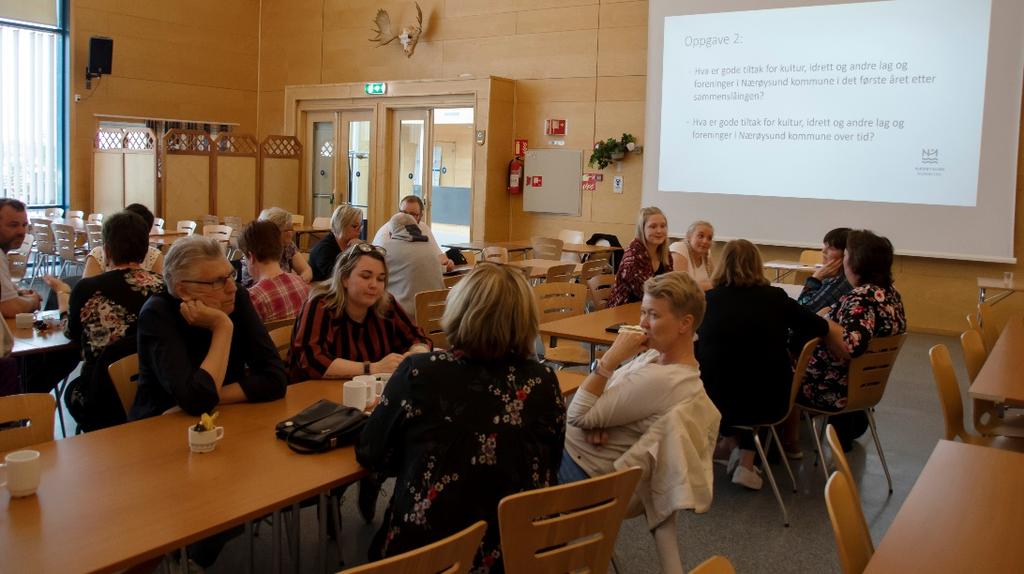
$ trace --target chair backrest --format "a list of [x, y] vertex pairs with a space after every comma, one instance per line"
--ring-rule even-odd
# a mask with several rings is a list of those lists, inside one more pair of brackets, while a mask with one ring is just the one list
[[806, 375], [806, 369], [812, 355], [820, 342], [820, 338], [813, 338], [806, 342], [796, 362], [792, 379], [788, 407], [786, 413], [780, 420], [771, 422], [773, 425], [780, 424], [788, 418], [794, 406], [798, 392], [802, 386], [803, 381]]
[[546, 274], [546, 282], [550, 283], [559, 282], [569, 282], [572, 280], [575, 270], [576, 264], [569, 263], [564, 265], [557, 265], [549, 267]]
[[28, 257], [17, 251], [10, 251], [7, 255], [9, 273], [12, 280], [16, 283], [20, 280], [23, 279], [27, 271]]
[[68, 210], [65, 217], [67, 219], [84, 219], [85, 215], [84, 211], [78, 210]]
[[305, 216], [300, 214], [292, 214], [291, 218], [293, 226], [300, 226], [304, 225]]
[[939, 396], [945, 424], [945, 439], [954, 440], [958, 437], [965, 442], [970, 443], [976, 437], [968, 434], [964, 426], [964, 410], [958, 382], [947, 347], [941, 343], [932, 347], [929, 352], [929, 356], [934, 379]]
[[539, 316], [539, 323], [545, 323], [550, 321], [583, 314], [588, 291], [586, 286], [575, 283], [545, 283], [533, 287], [534, 297]]
[[587, 480], [509, 495], [502, 499], [498, 507], [498, 518], [506, 572], [573, 572], [582, 569], [587, 572], [600, 574], [606, 572], [621, 523], [641, 475], [641, 469], [634, 467]]
[[606, 273], [607, 260], [589, 260], [582, 264], [579, 279], [579, 283], [588, 283], [591, 278], [602, 274]]
[[615, 274], [601, 274], [590, 278], [587, 282], [592, 303], [595, 310], [607, 308], [607, 301], [615, 284], [616, 278]]
[[987, 354], [981, 333], [977, 330], [973, 329], [968, 329], [962, 333], [960, 339], [969, 381], [973, 383], [985, 362], [987, 358]]
[[199, 216], [199, 220], [204, 226], [209, 225], [216, 225], [220, 223], [219, 219], [216, 215], [207, 214]]
[[294, 322], [285, 325], [269, 331], [268, 333], [282, 360], [286, 359], [290, 347]]
[[415, 296], [416, 323], [432, 341], [435, 347], [448, 348], [449, 344], [446, 335], [441, 328], [440, 321], [446, 307], [448, 289], [418, 292]]
[[719, 555], [715, 555], [707, 559], [689, 572], [689, 574], [735, 574], [735, 569], [732, 563], [725, 557]]
[[331, 219], [328, 217], [315, 217], [312, 223], [312, 227], [315, 229], [323, 229], [325, 230], [330, 229], [331, 223]]
[[204, 225], [202, 233], [206, 237], [213, 237], [220, 241], [225, 242], [229, 241], [232, 233], [232, 229], [230, 226], [222, 225]]
[[991, 352], [999, 336], [1000, 332], [996, 322], [992, 306], [988, 303], [980, 303], [977, 307], [977, 318], [979, 322], [980, 331], [985, 345], [986, 352]]
[[197, 222], [190, 220], [181, 220], [176, 223], [176, 231], [185, 231], [190, 235], [194, 234], [197, 227]]
[[[0, 397], [0, 452], [15, 450], [31, 445], [53, 440], [55, 400], [51, 395], [44, 393], [31, 393]], [[18, 426], [11, 428], [3, 428], [5, 423], [24, 420], [29, 420], [28, 426]]]
[[58, 208], [54, 207], [45, 209], [44, 213], [47, 219], [59, 219], [63, 218], [64, 211], [63, 208]]
[[34, 219], [30, 226], [30, 231], [35, 239], [35, 243], [34, 247], [38, 252], [51, 255], [55, 254], [55, 248], [52, 229], [50, 228], [51, 223], [49, 220], [41, 219]]
[[[823, 263], [822, 254], [820, 250], [803, 250], [799, 258], [799, 263], [807, 265], [815, 265]], [[805, 271], [799, 271], [793, 274], [793, 280], [794, 284], [803, 284], [812, 273]]]
[[73, 226], [59, 223], [54, 223], [50, 225], [53, 232], [56, 253], [63, 259], [71, 260], [75, 260], [75, 230]]
[[583, 231], [576, 230], [562, 229], [558, 234], [557, 238], [563, 242], [563, 244], [583, 244], [585, 241], [585, 237]]
[[469, 250], [460, 250], [460, 252], [465, 259], [467, 265], [474, 266], [477, 262], [478, 259], [477, 252]]
[[825, 492], [826, 505], [830, 518], [838, 550], [840, 564], [845, 574], [859, 574], [863, 572], [874, 552], [874, 548], [859, 499], [851, 488], [847, 479], [842, 473], [833, 472], [826, 485]]
[[832, 424], [828, 424], [825, 431], [826, 439], [832, 454], [832, 458], [835, 472], [839, 472], [845, 476], [854, 495], [859, 498], [858, 489], [854, 480], [852, 472], [834, 426]]
[[846, 410], [856, 410], [874, 407], [882, 399], [892, 368], [895, 363], [901, 348], [906, 338], [905, 334], [885, 337], [875, 337], [870, 341], [867, 350], [860, 356], [850, 361], [848, 372], [848, 397]]
[[21, 246], [17, 249], [13, 251], [9, 252], [9, 254], [14, 253], [18, 253], [26, 257], [30, 255], [33, 249], [35, 242], [35, 236], [31, 233], [27, 233], [23, 241]]
[[138, 354], [131, 354], [108, 365], [108, 372], [126, 414], [127, 414], [133, 405], [138, 388], [139, 368], [139, 363]]
[[93, 222], [102, 223], [104, 218], [104, 214], [100, 213], [90, 213], [87, 218], [87, 222]]
[[446, 289], [450, 289], [456, 284], [464, 278], [465, 274], [457, 274], [453, 275], [443, 275], [443, 283]]
[[473, 567], [474, 559], [488, 524], [484, 521], [477, 521], [466, 529], [426, 546], [364, 565], [345, 570], [341, 574], [403, 574], [420, 573], [457, 574], [468, 573]]
[[91, 250], [97, 247], [101, 247], [103, 245], [102, 232], [102, 225], [97, 223], [87, 223], [86, 226], [88, 248]]
[[153, 227], [154, 229], [163, 230], [165, 225], [165, 218], [156, 217], [154, 218]]
[[508, 251], [505, 247], [489, 246], [482, 251], [483, 260], [498, 263], [508, 263], [509, 259]]
[[981, 326], [978, 321], [977, 312], [968, 313], [966, 317], [969, 329], [981, 331]]
[[540, 259], [557, 260], [561, 259], [562, 249], [564, 243], [561, 239], [557, 239], [542, 237], [532, 237], [531, 242], [534, 259]]
[[234, 232], [239, 232], [242, 227], [242, 221], [240, 217], [236, 216], [223, 216], [223, 224], [231, 228]]

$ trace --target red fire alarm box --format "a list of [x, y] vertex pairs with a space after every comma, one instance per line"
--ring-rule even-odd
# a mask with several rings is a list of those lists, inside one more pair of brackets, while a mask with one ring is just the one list
[[546, 135], [551, 135], [564, 136], [566, 133], [566, 120], [562, 119], [548, 119], [546, 122]]

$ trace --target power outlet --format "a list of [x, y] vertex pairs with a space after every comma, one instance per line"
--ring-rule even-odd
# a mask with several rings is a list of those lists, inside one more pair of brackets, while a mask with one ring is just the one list
[[617, 176], [614, 176], [613, 183], [613, 192], [619, 194], [623, 193], [624, 180], [623, 176]]

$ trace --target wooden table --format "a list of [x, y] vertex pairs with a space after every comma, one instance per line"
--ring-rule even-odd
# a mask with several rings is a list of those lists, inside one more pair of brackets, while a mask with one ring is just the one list
[[172, 232], [155, 233], [151, 233], [149, 237], [149, 244], [161, 248], [172, 245], [175, 242], [191, 235], [183, 231], [170, 231]]
[[578, 389], [587, 375], [582, 373], [563, 370], [556, 371], [557, 376], [562, 395], [565, 396], [572, 394]]
[[516, 240], [518, 241], [499, 242], [477, 241], [472, 241], [464, 243], [458, 243], [444, 244], [444, 247], [460, 249], [461, 250], [482, 251], [489, 247], [503, 247], [511, 253], [516, 252], [524, 252], [532, 250], [532, 243], [528, 240]]
[[[530, 279], [544, 278], [550, 268], [554, 266], [572, 264], [560, 260], [538, 259], [522, 259], [524, 260], [511, 261], [507, 264], [513, 266], [522, 268], [527, 267], [531, 267]], [[582, 264], [575, 264], [573, 274], [577, 275], [581, 272]]]
[[936, 446], [910, 493], [876, 550], [866, 569], [868, 573], [923, 572], [934, 574], [946, 572], [1022, 572], [1024, 561], [1018, 546], [1024, 527], [1024, 454], [991, 448], [941, 440]]
[[1024, 406], [1024, 318], [1017, 314], [1008, 321], [969, 390], [970, 397], [1003, 403], [1013, 406]]
[[[978, 295], [979, 303], [988, 303], [993, 305], [1019, 291], [1024, 291], [1024, 281], [1017, 283], [1013, 278], [1008, 282], [1001, 278], [977, 277]], [[990, 288], [999, 291], [995, 295], [988, 297], [987, 292]]]
[[[64, 336], [63, 330], [59, 327], [52, 327], [45, 331], [38, 331], [33, 328], [17, 328], [15, 318], [9, 318], [5, 320], [9, 329], [13, 336], [13, 347], [10, 357], [16, 357], [67, 349], [75, 347], [77, 343]], [[40, 316], [57, 316], [55, 311], [39, 313]]]
[[604, 329], [610, 326], [621, 323], [636, 325], [640, 320], [640, 303], [637, 302], [563, 319], [551, 321], [540, 325], [540, 334], [551, 337], [550, 346], [555, 347], [559, 338], [589, 343], [590, 347], [590, 363], [596, 358], [596, 345], [610, 345], [615, 339], [618, 334], [608, 332]]
[[294, 241], [297, 247], [301, 247], [301, 237], [305, 234], [312, 234], [319, 240], [323, 234], [329, 233], [331, 232], [330, 228], [314, 227], [310, 225], [297, 225], [293, 227], [293, 235]]
[[780, 283], [781, 279], [792, 273], [799, 271], [803, 271], [812, 273], [821, 265], [810, 265], [801, 263], [797, 261], [771, 260], [763, 263], [764, 268], [769, 269], [774, 269], [776, 273], [774, 283]]
[[37, 496], [12, 500], [5, 488], [0, 493], [0, 570], [10, 566], [21, 572], [65, 572], [112, 571], [140, 563], [337, 486], [350, 483], [365, 475], [350, 447], [315, 455], [298, 455], [274, 437], [274, 425], [322, 398], [342, 402], [342, 384], [338, 381], [313, 381], [289, 386], [286, 398], [269, 403], [224, 405], [217, 422], [225, 428], [225, 436], [212, 454], [189, 453], [186, 428], [196, 420], [182, 413], [161, 416], [35, 446], [42, 454], [42, 479]]
[[772, 283], [772, 286], [780, 288], [784, 290], [790, 298], [794, 299], [798, 299], [800, 294], [803, 289], [803, 285], [799, 285], [782, 283]]
[[580, 244], [570, 244], [563, 244], [562, 251], [565, 252], [578, 254], [582, 255], [617, 251], [622, 251], [623, 247]]

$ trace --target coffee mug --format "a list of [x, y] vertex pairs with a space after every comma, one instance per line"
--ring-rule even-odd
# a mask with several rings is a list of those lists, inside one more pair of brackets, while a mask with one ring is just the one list
[[201, 453], [206, 453], [214, 450], [218, 441], [222, 439], [224, 435], [224, 427], [218, 426], [211, 430], [201, 431], [196, 431], [193, 424], [188, 426], [188, 439], [190, 448], [192, 452]]
[[41, 474], [40, 452], [33, 450], [21, 450], [12, 452], [6, 455], [3, 463], [0, 463], [0, 487], [6, 486], [12, 497], [23, 497], [35, 494], [40, 482]]
[[16, 321], [16, 327], [20, 329], [32, 328], [35, 318], [33, 313], [17, 313], [15, 317]]
[[383, 392], [385, 386], [391, 376], [389, 372], [388, 374], [364, 375], [357, 376], [352, 379], [355, 381], [361, 381], [373, 388], [373, 392], [375, 396], [380, 396]]
[[367, 381], [362, 379], [362, 377], [358, 377], [345, 382], [343, 386], [343, 404], [347, 406], [361, 410], [365, 410], [368, 404], [373, 400], [374, 384], [367, 384]]

